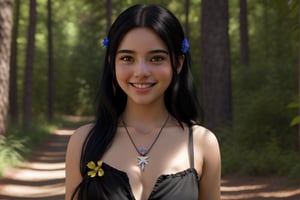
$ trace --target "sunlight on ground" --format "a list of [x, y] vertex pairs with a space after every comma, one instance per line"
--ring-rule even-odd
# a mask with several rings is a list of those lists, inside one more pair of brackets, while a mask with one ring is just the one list
[[[26, 181], [45, 181], [59, 179], [63, 179], [65, 175], [64, 169], [66, 164], [62, 163], [54, 163], [53, 165], [48, 163], [48, 169], [44, 169], [32, 166], [38, 166], [40, 164], [36, 163], [33, 165], [29, 165], [22, 169], [21, 171], [12, 169], [7, 171], [8, 172], [5, 173], [9, 175], [5, 176], [13, 180]], [[55, 168], [55, 166], [60, 166], [59, 168]], [[41, 165], [46, 165], [42, 163]]]
[[222, 191], [227, 192], [235, 192], [248, 191], [260, 189], [264, 188], [268, 185], [244, 185], [242, 186], [233, 186], [235, 187], [231, 186], [232, 187], [228, 186], [222, 186], [221, 189]]
[[73, 130], [64, 129], [61, 129], [57, 130], [53, 133], [56, 135], [68, 135], [66, 136], [71, 135], [73, 135], [71, 134], [75, 131]]
[[7, 199], [21, 198], [28, 199], [46, 199], [49, 197], [60, 196], [62, 200], [65, 192], [65, 186], [64, 182], [65, 174], [65, 165], [64, 160], [66, 148], [66, 144], [70, 135], [75, 131], [72, 130], [57, 130], [54, 135], [57, 139], [49, 141], [46, 145], [43, 150], [36, 152], [35, 159], [31, 162], [18, 169], [7, 169], [4, 174], [6, 179], [4, 183], [0, 183], [0, 195], [7, 197]]
[[18, 197], [28, 198], [47, 197], [55, 195], [64, 195], [65, 192], [64, 187], [64, 183], [60, 183], [60, 184], [47, 185], [43, 186], [38, 186], [34, 187], [32, 186], [16, 185], [12, 185], [4, 186], [6, 187], [0, 189], [1, 194], [4, 195]]
[[271, 198], [278, 199], [283, 198], [292, 197], [296, 195], [300, 195], [300, 189], [297, 188], [295, 189], [278, 190], [274, 191], [263, 191], [264, 188], [267, 188], [268, 185], [263, 184], [259, 184], [257, 185], [252, 185], [232, 186], [223, 186], [221, 187], [222, 195], [222, 200], [241, 200], [257, 198]]
[[1, 195], [4, 195], [18, 197], [46, 197], [52, 195], [59, 195], [59, 194], [63, 195], [65, 191], [64, 186], [64, 180], [65, 174], [64, 170], [65, 164], [63, 163], [57, 163], [49, 164], [51, 163], [44, 164], [46, 163], [32, 163], [32, 165], [28, 165], [24, 168], [20, 170], [15, 169], [7, 170], [6, 173], [6, 177], [10, 179], [9, 183], [4, 186], [0, 186], [0, 191]]

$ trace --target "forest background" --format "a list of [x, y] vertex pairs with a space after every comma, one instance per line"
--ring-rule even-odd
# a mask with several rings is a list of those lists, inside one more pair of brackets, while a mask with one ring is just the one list
[[0, 163], [7, 163], [0, 166], [0, 172], [5, 166], [17, 164], [26, 157], [34, 146], [45, 138], [45, 134], [51, 131], [53, 127], [66, 126], [63, 115], [90, 116], [95, 114], [94, 105], [105, 51], [101, 43], [107, 32], [109, 26], [116, 16], [127, 7], [136, 3], [155, 3], [163, 5], [170, 9], [181, 21], [191, 45], [192, 68], [200, 99], [202, 103], [205, 120], [204, 125], [212, 129], [219, 139], [222, 156], [222, 174], [237, 173], [251, 175], [286, 175], [296, 181], [300, 181], [300, 152], [298, 104], [299, 100], [298, 90], [299, 14], [299, 0], [242, 0], [216, 1], [206, 0], [162, 1], [156, 0], [148, 1], [128, 0], [124, 1], [68, 0], [61, 1], [41, 0], [29, 0], [25, 1], [15, 0], [13, 6], [14, 23], [11, 39], [9, 104], [7, 104], [7, 129], [2, 129], [0, 143]]

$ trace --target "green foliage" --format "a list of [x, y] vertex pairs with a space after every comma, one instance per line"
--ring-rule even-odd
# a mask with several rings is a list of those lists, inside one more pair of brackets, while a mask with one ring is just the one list
[[276, 174], [277, 175], [287, 175], [292, 179], [299, 181], [300, 163], [300, 158], [297, 152], [290, 149], [284, 149], [280, 147], [277, 140], [271, 137], [270, 141], [266, 142], [264, 146], [258, 146], [254, 143], [251, 148], [247, 148], [242, 146], [235, 141], [232, 143], [226, 143], [221, 147], [222, 153], [222, 174], [235, 173], [239, 173], [245, 175], [257, 175], [264, 176]]
[[293, 162], [294, 163], [288, 175], [288, 176], [290, 180], [293, 184], [299, 184], [300, 182], [300, 161], [299, 156], [297, 160], [296, 158]]
[[55, 126], [53, 125], [47, 124], [45, 120], [36, 119], [32, 124], [25, 129], [21, 126], [16, 124], [9, 124], [7, 136], [0, 139], [0, 176], [5, 168], [14, 166], [18, 166], [22, 164], [31, 153], [33, 147], [41, 142], [54, 130]]
[[230, 27], [230, 33], [232, 45], [231, 49], [233, 61], [232, 69], [233, 91], [234, 120], [232, 129], [222, 130], [220, 136], [222, 156], [222, 169], [223, 174], [230, 173], [239, 173], [251, 175], [286, 174], [295, 174], [300, 171], [296, 163], [300, 163], [300, 159], [296, 149], [297, 139], [296, 129], [289, 126], [291, 120], [296, 114], [295, 110], [287, 108], [292, 98], [297, 92], [297, 48], [293, 39], [287, 40], [285, 38], [293, 38], [293, 29], [290, 25], [288, 18], [288, 11], [286, 4], [282, 13], [283, 1], [248, 1], [248, 6], [250, 57], [250, 66], [239, 66], [239, 42], [238, 15], [237, 0], [230, 6], [232, 17]]
[[25, 145], [27, 141], [26, 138], [19, 138], [15, 135], [9, 134], [8, 138], [4, 138], [4, 137], [0, 139], [0, 177], [1, 175], [3, 170], [8, 166], [17, 165], [21, 164], [24, 160], [23, 156], [27, 153], [28, 150]]
[[270, 141], [266, 142], [265, 146], [260, 147], [256, 147], [248, 150], [248, 151], [244, 150], [246, 159], [243, 160], [245, 164], [243, 165], [241, 169], [244, 173], [252, 175], [260, 175], [279, 174], [281, 175], [288, 172], [291, 167], [291, 163], [295, 162], [294, 161], [293, 159], [289, 159], [289, 157], [292, 157], [292, 152], [285, 152], [279, 147], [278, 142], [275, 138], [270, 138]]
[[300, 123], [300, 116], [295, 116], [297, 117], [294, 117], [290, 123], [290, 126], [294, 126]]
[[10, 124], [8, 127], [8, 136], [5, 138], [0, 138], [0, 178], [4, 169], [10, 167], [18, 166], [24, 163], [31, 156], [33, 148], [39, 144], [47, 139], [49, 135], [57, 129], [62, 127], [65, 128], [75, 129], [84, 124], [90, 123], [93, 119], [93, 117], [86, 117], [64, 116], [58, 116], [49, 124], [46, 119], [42, 118], [37, 119], [33, 120], [33, 123], [26, 128], [25, 130], [23, 126], [16, 124]]
[[295, 161], [300, 163], [300, 158], [296, 153], [296, 144], [297, 138], [296, 129], [289, 127], [290, 119], [294, 115], [294, 111], [286, 107], [290, 101], [291, 97], [296, 93], [297, 77], [293, 76], [296, 70], [293, 65], [288, 64], [276, 66], [267, 64], [263, 66], [257, 65], [252, 65], [246, 69], [245, 68], [235, 69], [233, 76], [234, 106], [234, 124], [232, 130], [223, 131], [223, 135], [221, 141], [223, 164], [223, 173], [237, 172], [250, 175], [287, 174], [294, 168]]
[[250, 66], [240, 66], [239, 61], [239, 43], [238, 14], [237, 1], [232, 2], [230, 9], [232, 15], [230, 27], [230, 33], [232, 45], [231, 49], [233, 61], [232, 71], [234, 119], [232, 129], [223, 130], [221, 136], [222, 166], [224, 174], [236, 172], [251, 175], [286, 174], [300, 172], [294, 164], [300, 162], [299, 156], [297, 152], [297, 135], [296, 128], [289, 126], [291, 120], [296, 114], [296, 109], [290, 109], [286, 107], [297, 92], [297, 49], [293, 29], [290, 25], [289, 20], [289, 11], [286, 4], [284, 5], [283, 1], [261, 1], [255, 0], [248, 3], [250, 62]]
[[[296, 97], [295, 100], [290, 103], [289, 103], [287, 107], [293, 109], [298, 109], [299, 107], [298, 103], [298, 99]], [[300, 116], [298, 116], [300, 115], [296, 116], [291, 120], [290, 125], [290, 126], [294, 126], [300, 123]]]
[[52, 123], [53, 124], [55, 124], [55, 127], [62, 128], [75, 129], [83, 125], [88, 124], [93, 122], [94, 118], [93, 116], [78, 116], [60, 115], [62, 116], [57, 116]]

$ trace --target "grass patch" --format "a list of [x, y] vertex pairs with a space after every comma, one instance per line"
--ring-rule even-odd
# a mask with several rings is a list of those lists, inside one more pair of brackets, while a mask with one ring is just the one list
[[61, 116], [54, 120], [50, 123], [45, 119], [41, 119], [41, 118], [33, 120], [32, 124], [25, 128], [19, 124], [9, 124], [7, 131], [6, 137], [0, 138], [0, 178], [3, 174], [3, 170], [6, 168], [20, 166], [31, 156], [33, 148], [39, 144], [47, 139], [49, 135], [59, 128], [64, 128], [75, 129], [84, 124], [89, 123], [92, 119], [89, 117], [81, 118], [83, 117]]
[[20, 138], [14, 135], [9, 135], [9, 136], [5, 138], [3, 136], [0, 140], [0, 176], [2, 176], [3, 171], [6, 167], [11, 166], [16, 166], [22, 164], [24, 160], [24, 155], [28, 154], [29, 150], [26, 147], [26, 143], [28, 142], [28, 138]]
[[25, 162], [27, 158], [31, 155], [32, 149], [38, 144], [46, 139], [50, 134], [52, 132], [58, 127], [53, 124], [49, 124], [44, 120], [40, 119], [38, 120], [34, 120], [34, 123], [25, 128], [18, 124], [9, 124], [6, 136], [0, 139], [0, 176], [2, 176], [4, 168], [11, 167], [19, 166]]

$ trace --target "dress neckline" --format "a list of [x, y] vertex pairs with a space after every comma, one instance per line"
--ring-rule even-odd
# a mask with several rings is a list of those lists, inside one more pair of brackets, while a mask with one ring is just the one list
[[[161, 183], [171, 178], [180, 177], [182, 177], [189, 174], [193, 174], [195, 176], [196, 180], [199, 180], [200, 178], [197, 171], [194, 167], [190, 167], [188, 168], [174, 173], [166, 174], [162, 174], [157, 177], [152, 189], [147, 199], [150, 199], [153, 195]], [[133, 193], [132, 188], [130, 184], [129, 177], [127, 173], [112, 166], [104, 162], [103, 161], [103, 166], [105, 166], [114, 171], [122, 176], [127, 180], [128, 180], [128, 188], [130, 189], [130, 193], [133, 199], [136, 199]]]

